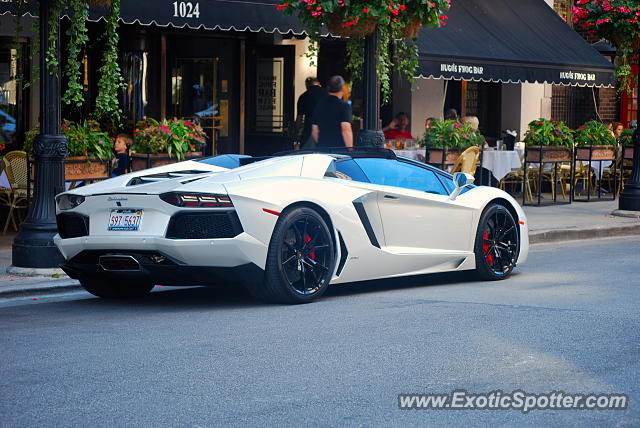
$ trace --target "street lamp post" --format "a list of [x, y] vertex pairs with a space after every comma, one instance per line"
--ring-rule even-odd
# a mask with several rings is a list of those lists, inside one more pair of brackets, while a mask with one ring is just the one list
[[[50, 44], [49, 33], [51, 24], [56, 26], [55, 32], [59, 34], [59, 18], [50, 19], [54, 9], [50, 1], [39, 1], [40, 39], [40, 134], [36, 139], [33, 149], [35, 164], [35, 173], [34, 194], [26, 220], [20, 226], [20, 230], [14, 240], [12, 250], [12, 266], [20, 268], [56, 268], [64, 259], [53, 242], [53, 237], [57, 232], [54, 196], [64, 190], [64, 159], [67, 154], [67, 139], [61, 134], [60, 93], [60, 74], [59, 65], [53, 70], [47, 62], [45, 53], [49, 51]], [[59, 37], [56, 37], [55, 50], [59, 56]]]
[[364, 130], [359, 133], [358, 137], [357, 146], [380, 147], [384, 146], [384, 134], [379, 128], [380, 97], [379, 82], [377, 75], [377, 55], [379, 39], [379, 31], [377, 28], [375, 32], [365, 38], [364, 66], [363, 77], [364, 117]]
[[[634, 150], [632, 171], [631, 176], [620, 195], [619, 200], [619, 210], [630, 211], [640, 211], [640, 103], [637, 110], [637, 126], [632, 138], [633, 146]], [[640, 73], [640, 51], [638, 51], [638, 68]], [[638, 95], [640, 98], [640, 86], [636, 90], [638, 91]]]

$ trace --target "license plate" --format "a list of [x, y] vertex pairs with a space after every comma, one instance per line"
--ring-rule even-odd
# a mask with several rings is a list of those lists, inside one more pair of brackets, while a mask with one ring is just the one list
[[111, 210], [108, 226], [108, 231], [138, 231], [141, 221], [143, 212], [142, 210], [128, 209]]

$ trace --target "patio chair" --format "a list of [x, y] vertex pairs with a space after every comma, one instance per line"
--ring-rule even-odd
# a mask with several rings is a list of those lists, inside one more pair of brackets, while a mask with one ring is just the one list
[[472, 146], [463, 151], [458, 158], [457, 158], [451, 171], [452, 174], [456, 172], [460, 172], [467, 173], [474, 175], [476, 170], [480, 154], [480, 148], [476, 146]]
[[16, 219], [17, 210], [28, 208], [27, 197], [27, 154], [23, 151], [11, 151], [4, 156], [3, 161], [5, 171], [11, 187], [11, 192], [7, 201], [1, 201], [2, 205], [8, 206], [9, 210], [3, 231], [5, 235], [10, 222], [13, 226], [14, 230], [18, 231], [18, 223]]
[[499, 188], [504, 191], [507, 184], [518, 184], [522, 185], [523, 192], [525, 192], [525, 198], [529, 200], [533, 200], [531, 186], [532, 175], [536, 176], [535, 175], [535, 170], [529, 165], [527, 174], [525, 174], [524, 169], [524, 155], [520, 157], [521, 159], [521, 166], [517, 169], [510, 172], [504, 177], [500, 181]]

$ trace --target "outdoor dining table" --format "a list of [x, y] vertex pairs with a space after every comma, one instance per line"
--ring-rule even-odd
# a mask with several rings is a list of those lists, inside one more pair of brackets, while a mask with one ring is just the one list
[[392, 149], [396, 156], [399, 156], [422, 162], [425, 162], [425, 153], [426, 151], [424, 147], [414, 147], [416, 148], [404, 149]]
[[513, 150], [483, 150], [482, 157], [482, 167], [490, 171], [497, 180], [499, 181], [514, 169], [520, 168], [522, 164], [521, 159], [517, 151]]

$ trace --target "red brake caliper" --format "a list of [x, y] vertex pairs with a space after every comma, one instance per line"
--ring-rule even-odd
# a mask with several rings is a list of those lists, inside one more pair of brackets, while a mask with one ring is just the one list
[[492, 254], [488, 254], [490, 249], [489, 242], [489, 236], [488, 231], [485, 231], [483, 235], [483, 251], [486, 258], [488, 264], [491, 265], [493, 261], [493, 257]]
[[[304, 243], [306, 244], [310, 242], [311, 240], [311, 239], [310, 235], [306, 235], [304, 239]], [[309, 257], [313, 260], [315, 260], [315, 254], [313, 251], [309, 253]], [[313, 249], [313, 246], [311, 246], [310, 249]]]

